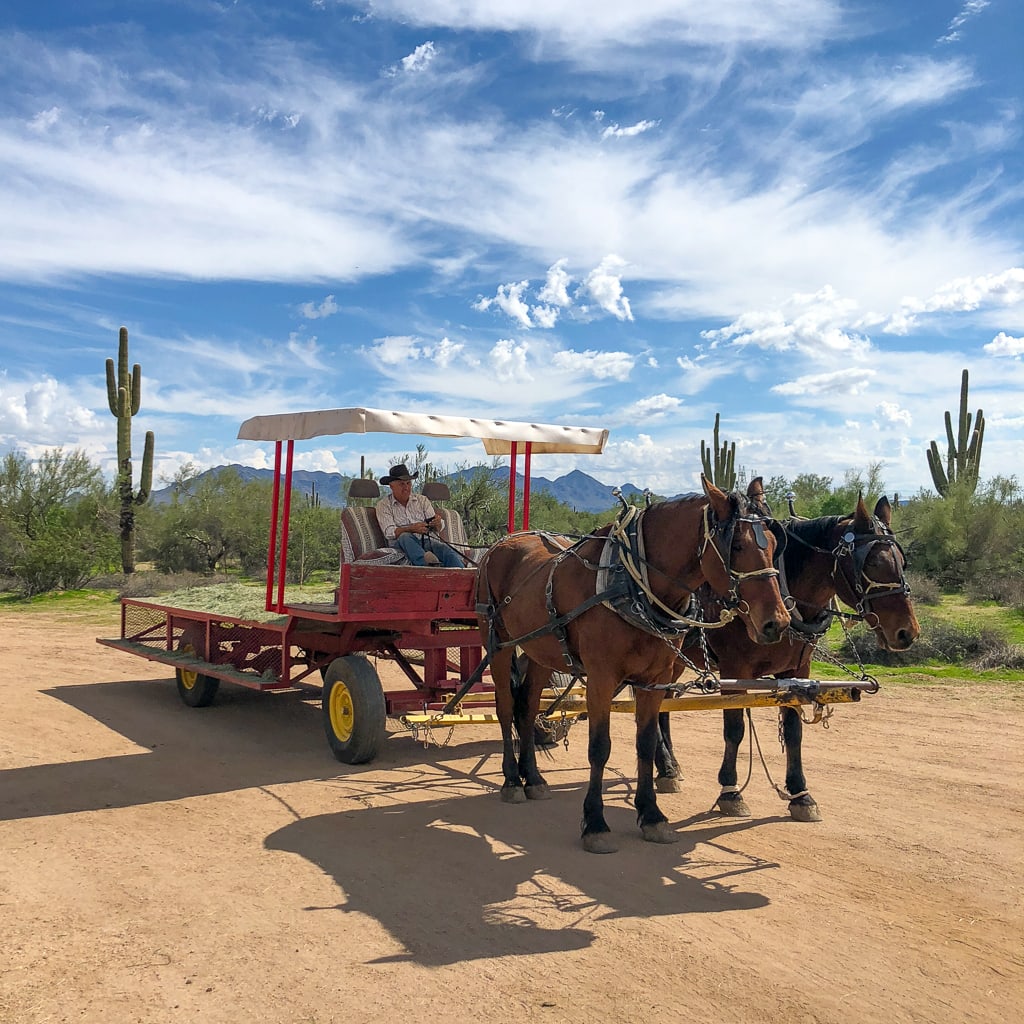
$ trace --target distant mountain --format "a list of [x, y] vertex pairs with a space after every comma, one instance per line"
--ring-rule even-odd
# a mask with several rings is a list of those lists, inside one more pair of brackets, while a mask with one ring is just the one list
[[[591, 512], [601, 512], [611, 509], [616, 503], [612, 487], [579, 470], [575, 470], [554, 480], [538, 476], [531, 476], [531, 493], [548, 492], [557, 500], [577, 510]], [[342, 507], [345, 503], [344, 492], [351, 477], [340, 474], [317, 471], [294, 470], [293, 475], [293, 489], [303, 495], [310, 495], [314, 487], [322, 505], [328, 507]], [[233, 469], [244, 482], [258, 480], [273, 481], [273, 470], [259, 469], [235, 464], [213, 468], [198, 475], [198, 481], [227, 469]], [[499, 468], [491, 470], [481, 466], [460, 471], [449, 476], [448, 480], [475, 475], [479, 471], [489, 472], [496, 483], [507, 487], [508, 470]], [[173, 488], [168, 486], [153, 490], [151, 500], [157, 504], [170, 503]], [[620, 486], [626, 498], [642, 494], [642, 490], [628, 483]], [[522, 487], [525, 478], [517, 473], [517, 489]]]

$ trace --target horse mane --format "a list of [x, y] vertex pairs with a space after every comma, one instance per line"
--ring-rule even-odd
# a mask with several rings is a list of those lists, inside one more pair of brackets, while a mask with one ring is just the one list
[[798, 538], [797, 542], [787, 543], [785, 553], [787, 574], [791, 577], [796, 577], [801, 573], [814, 554], [812, 548], [832, 550], [832, 536], [835, 529], [841, 522], [851, 521], [850, 515], [832, 515], [810, 519], [788, 519], [783, 522], [787, 532], [793, 537]]

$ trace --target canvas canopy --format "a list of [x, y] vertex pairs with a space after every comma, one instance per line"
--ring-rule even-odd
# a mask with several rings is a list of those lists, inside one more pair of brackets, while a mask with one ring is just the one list
[[360, 408], [336, 409], [251, 417], [243, 423], [237, 435], [239, 439], [258, 441], [285, 441], [344, 434], [376, 432], [454, 438], [480, 438], [488, 455], [510, 455], [513, 441], [520, 446], [529, 441], [534, 454], [560, 453], [601, 454], [609, 433], [603, 428], [554, 425]]

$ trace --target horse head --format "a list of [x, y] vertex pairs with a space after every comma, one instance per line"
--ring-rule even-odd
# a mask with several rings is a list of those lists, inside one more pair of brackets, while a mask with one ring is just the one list
[[790, 617], [779, 589], [779, 575], [775, 562], [779, 541], [771, 519], [760, 511], [760, 506], [737, 492], [726, 494], [702, 475], [702, 485], [708, 504], [705, 516], [705, 534], [700, 556], [701, 568], [710, 587], [727, 605], [740, 613], [751, 640], [763, 644], [777, 642], [789, 625]]
[[879, 647], [891, 651], [907, 650], [920, 634], [920, 628], [910, 597], [910, 588], [905, 578], [906, 558], [891, 529], [892, 509], [886, 495], [878, 499], [873, 514], [869, 514], [861, 494], [853, 516], [838, 523], [836, 542], [836, 592], [842, 601], [857, 610], [875, 634]]

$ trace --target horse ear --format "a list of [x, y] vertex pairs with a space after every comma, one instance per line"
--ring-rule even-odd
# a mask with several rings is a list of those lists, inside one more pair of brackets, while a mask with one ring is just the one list
[[871, 531], [871, 518], [864, 502], [862, 492], [859, 492], [856, 509], [854, 515], [854, 528], [856, 532], [862, 533]]
[[752, 499], [764, 498], [763, 477], [759, 476], [751, 480], [747, 488], [747, 496]]
[[722, 491], [702, 473], [701, 478], [702, 487], [716, 517], [721, 520], [726, 520], [730, 518], [732, 510], [728, 495]]
[[882, 522], [887, 528], [891, 527], [892, 515], [892, 507], [886, 495], [884, 495], [879, 498], [874, 510], [874, 516]]

